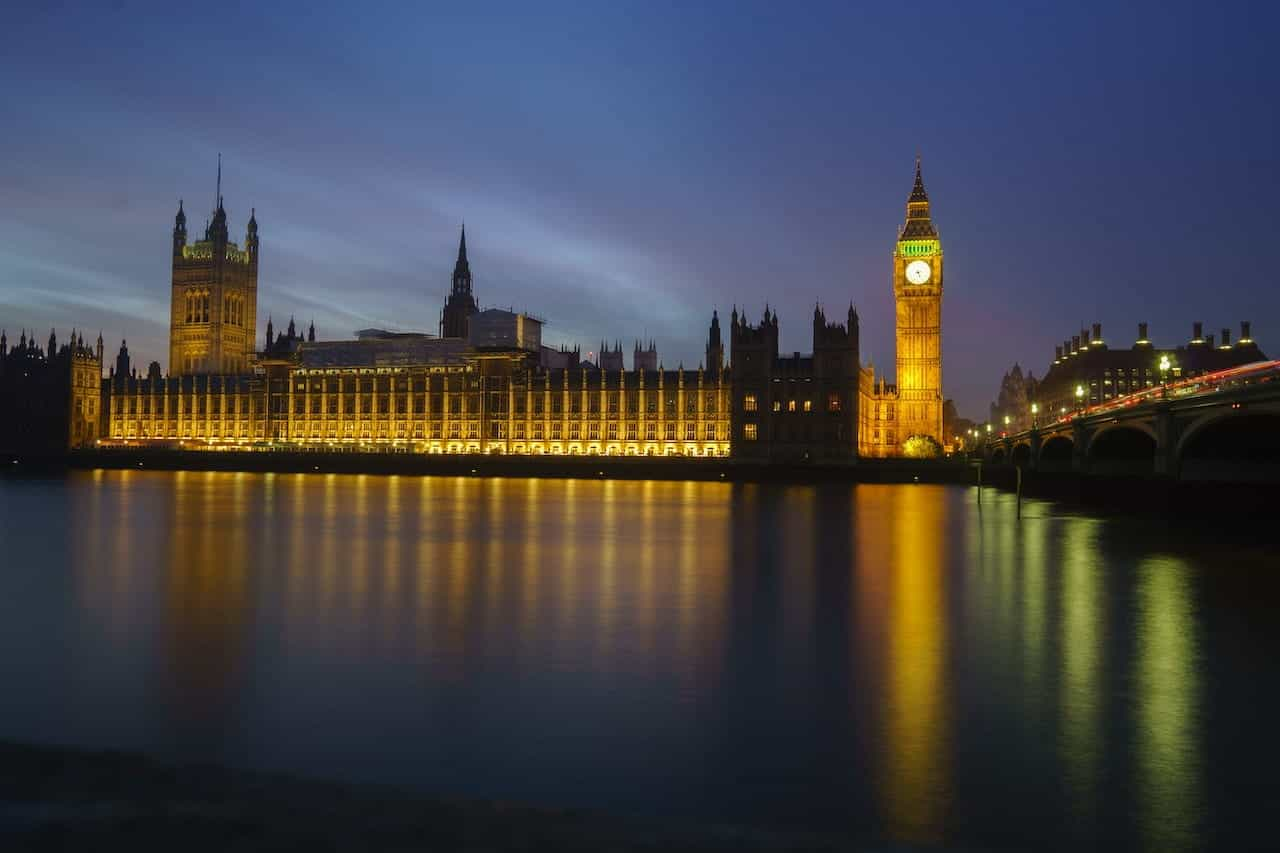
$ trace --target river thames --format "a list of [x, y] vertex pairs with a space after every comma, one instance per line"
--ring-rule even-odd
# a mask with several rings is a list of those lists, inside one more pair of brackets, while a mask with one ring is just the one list
[[331, 779], [403, 785], [426, 793], [840, 834], [858, 842], [992, 849], [1239, 849], [1263, 846], [1276, 798], [1280, 586], [1273, 530], [1243, 541], [1206, 526], [1095, 518], [1046, 503], [1025, 502], [1020, 522], [1009, 494], [946, 486], [765, 486], [713, 483], [98, 471], [0, 481], [0, 739], [141, 751], [168, 761], [201, 761]]

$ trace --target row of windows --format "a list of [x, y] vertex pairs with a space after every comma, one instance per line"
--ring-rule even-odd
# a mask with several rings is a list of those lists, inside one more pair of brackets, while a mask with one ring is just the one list
[[[806, 399], [799, 401], [793, 398], [786, 401], [786, 412], [792, 412], [801, 411], [810, 413], [813, 409], [812, 400]], [[757, 394], [746, 394], [743, 398], [743, 411], [748, 412], [755, 412], [759, 409]], [[841, 402], [839, 394], [834, 392], [828, 395], [827, 406], [827, 412], [838, 412], [842, 410]], [[774, 399], [771, 410], [776, 413], [783, 411], [783, 401]]]
[[[210, 294], [208, 290], [188, 290], [185, 295], [184, 303], [185, 307], [184, 316], [186, 323], [210, 323]], [[244, 326], [246, 314], [244, 297], [238, 294], [229, 294], [224, 296], [222, 322], [232, 325]]]
[[[554, 391], [549, 396], [541, 392], [533, 392], [531, 402], [524, 392], [515, 392], [512, 396], [513, 411], [522, 415], [531, 410], [536, 415], [542, 415], [548, 408], [552, 414], [562, 414], [566, 409], [565, 395]], [[611, 414], [636, 414], [642, 409], [650, 415], [658, 412], [658, 399], [648, 394], [642, 404], [636, 394], [628, 394], [624, 397], [617, 392], [606, 392], [603, 410]], [[313, 386], [309, 393], [301, 383], [293, 398], [296, 406], [303, 406], [303, 400], [311, 400], [312, 411], [318, 412], [322, 393], [327, 394], [328, 406], [333, 412], [334, 401], [340, 396], [351, 401], [354, 388], [348, 382], [343, 392], [335, 384], [323, 392]], [[603, 411], [599, 392], [590, 391], [583, 394], [569, 391], [566, 410], [576, 415], [585, 408], [589, 413], [598, 414]], [[449, 394], [451, 411], [457, 412], [463, 395], [470, 400], [469, 406], [478, 407], [478, 396], [455, 390]], [[506, 392], [490, 392], [490, 411], [505, 412], [509, 406]], [[705, 393], [702, 412], [706, 414], [717, 414], [719, 407], [717, 393]], [[683, 411], [690, 416], [698, 413], [698, 399], [695, 393], [685, 394]], [[672, 395], [665, 400], [664, 411], [673, 418], [679, 409], [677, 398]], [[415, 383], [415, 411], [426, 411], [421, 386]], [[443, 392], [432, 391], [430, 410], [438, 411], [442, 408]], [[360, 393], [371, 396], [374, 385], [372, 378], [359, 382]], [[396, 398], [401, 412], [408, 390], [402, 386]], [[385, 384], [379, 382], [379, 392], [383, 395], [389, 393]]]

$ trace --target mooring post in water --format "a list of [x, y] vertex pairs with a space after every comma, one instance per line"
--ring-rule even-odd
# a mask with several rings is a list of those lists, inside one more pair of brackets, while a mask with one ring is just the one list
[[977, 503], [981, 505], [982, 487], [982, 464], [980, 460], [977, 466]]
[[1022, 482], [1022, 471], [1021, 467], [1015, 467], [1016, 475], [1016, 516], [1019, 520], [1021, 516]]

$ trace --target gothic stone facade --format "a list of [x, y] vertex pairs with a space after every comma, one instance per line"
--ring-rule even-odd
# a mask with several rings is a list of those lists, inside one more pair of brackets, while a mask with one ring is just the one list
[[390, 445], [427, 453], [474, 453], [733, 456], [768, 461], [835, 461], [900, 454], [907, 438], [923, 434], [942, 444], [940, 317], [943, 256], [917, 162], [915, 181], [894, 255], [893, 277], [897, 314], [898, 386], [889, 385], [860, 363], [858, 317], [851, 304], [845, 323], [828, 323], [821, 307], [814, 307], [812, 353], [778, 353], [778, 316], [767, 308], [758, 326], [733, 312], [727, 361], [717, 316], [713, 314], [702, 368], [667, 370], [646, 361], [624, 371], [618, 358], [554, 367], [537, 353], [474, 346], [467, 329], [477, 312], [463, 233], [448, 300], [441, 314], [440, 335], [374, 335], [354, 341], [319, 342], [293, 335], [253, 352], [258, 256], [257, 220], [251, 216], [244, 251], [228, 241], [221, 199], [204, 240], [188, 247], [181, 205], [174, 229], [173, 307], [169, 378], [123, 376], [104, 384], [107, 441], [163, 443], [210, 447], [265, 442], [311, 448]]
[[43, 348], [23, 332], [18, 343], [10, 349], [6, 336], [0, 332], [0, 449], [7, 452], [52, 453], [93, 446], [98, 438], [102, 418], [99, 387], [102, 370], [102, 341], [100, 335], [95, 349], [86, 346], [82, 335], [72, 332], [70, 342], [58, 347], [55, 333], [51, 331], [47, 346]]
[[188, 245], [185, 213], [180, 202], [173, 230], [169, 367], [170, 376], [224, 374], [246, 374], [251, 372], [255, 359], [259, 241], [256, 215], [251, 212], [243, 250], [228, 238], [227, 215], [219, 195], [212, 220], [205, 232], [204, 239]]

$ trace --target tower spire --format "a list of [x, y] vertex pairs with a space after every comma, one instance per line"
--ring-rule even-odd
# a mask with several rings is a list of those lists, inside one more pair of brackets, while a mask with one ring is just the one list
[[906, 219], [899, 240], [936, 238], [938, 236], [931, 220], [930, 203], [923, 183], [920, 157], [917, 153], [913, 186], [908, 198], [906, 208]]
[[909, 202], [921, 202], [928, 203], [928, 197], [923, 184], [920, 155], [917, 153], [916, 157], [914, 182], [911, 194], [910, 193]]
[[217, 180], [215, 198], [215, 211], [221, 208], [222, 204], [222, 199], [220, 187], [221, 183], [221, 155], [219, 151], [218, 155], [217, 176]]
[[465, 236], [465, 223], [462, 224], [458, 253], [453, 276], [453, 292], [467, 294], [471, 293], [472, 278], [467, 255]]

